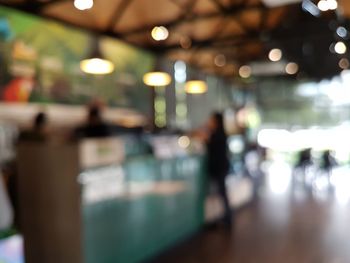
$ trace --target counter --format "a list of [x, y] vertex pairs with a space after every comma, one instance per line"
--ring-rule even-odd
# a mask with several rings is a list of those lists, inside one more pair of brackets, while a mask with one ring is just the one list
[[[150, 145], [145, 145], [139, 137], [124, 136], [107, 139], [85, 140], [77, 144], [49, 144], [25, 143], [19, 145], [18, 152], [21, 219], [27, 263], [48, 262], [53, 263], [57, 262], [120, 263], [140, 262], [151, 258], [166, 249], [187, 238], [200, 229], [203, 224], [220, 216], [220, 205], [214, 195], [207, 198], [205, 166], [205, 158], [201, 152], [185, 150], [177, 145], [177, 137], [150, 138]], [[249, 184], [239, 183], [234, 179], [235, 190], [230, 195], [233, 206], [242, 202], [242, 188], [244, 193], [243, 199], [249, 199]]]

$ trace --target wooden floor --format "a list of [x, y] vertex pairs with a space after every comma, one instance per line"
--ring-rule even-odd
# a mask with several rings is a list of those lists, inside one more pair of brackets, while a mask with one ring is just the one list
[[[220, 227], [203, 231], [188, 241], [171, 250], [154, 261], [160, 263], [266, 263], [350, 263], [350, 208], [349, 203], [337, 198], [342, 196], [336, 194], [336, 189], [327, 185], [323, 177], [318, 183], [314, 182], [306, 187], [302, 182], [287, 183], [279, 182], [275, 185], [267, 183], [263, 189], [257, 201], [237, 213], [234, 226], [230, 229]], [[275, 189], [279, 185], [281, 189]], [[340, 186], [344, 191], [344, 185]], [[350, 184], [348, 188], [350, 194]]]

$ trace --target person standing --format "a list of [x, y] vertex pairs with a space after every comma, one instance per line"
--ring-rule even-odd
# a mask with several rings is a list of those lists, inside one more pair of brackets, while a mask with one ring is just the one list
[[227, 142], [227, 136], [224, 129], [223, 115], [220, 113], [213, 113], [208, 122], [208, 126], [209, 132], [207, 139], [207, 152], [208, 164], [207, 162], [208, 173], [212, 182], [216, 184], [224, 207], [224, 215], [223, 219], [226, 224], [231, 225], [232, 221], [231, 215], [232, 216], [228, 197], [226, 187], [226, 178], [229, 171], [229, 164]]
[[87, 120], [85, 124], [77, 128], [74, 132], [74, 137], [78, 139], [83, 138], [101, 138], [111, 136], [113, 135], [111, 125], [108, 124], [103, 120], [100, 106], [93, 105], [88, 108], [88, 113]]
[[33, 120], [33, 126], [28, 130], [23, 130], [20, 134], [18, 140], [21, 141], [32, 141], [43, 142], [47, 140], [49, 135], [48, 128], [48, 120], [47, 116], [44, 112], [40, 112], [35, 115], [35, 116]]

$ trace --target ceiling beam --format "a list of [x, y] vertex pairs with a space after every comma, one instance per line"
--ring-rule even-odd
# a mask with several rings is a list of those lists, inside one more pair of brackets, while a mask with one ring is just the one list
[[114, 29], [117, 25], [121, 18], [125, 12], [125, 11], [129, 5], [134, 1], [132, 0], [122, 0], [119, 4], [115, 10], [113, 15], [109, 22], [107, 27], [107, 31], [113, 31]]
[[[214, 48], [217, 49], [225, 47], [233, 47], [247, 44], [248, 43], [265, 43], [261, 36], [260, 32], [256, 31], [252, 31], [245, 34], [236, 35], [232, 36], [228, 36], [219, 38], [216, 36], [203, 40], [192, 40], [192, 48], [197, 49], [210, 49]], [[305, 37], [301, 32], [293, 32], [293, 34], [281, 35], [283, 34], [275, 35], [268, 41], [273, 41], [277, 43], [286, 43], [297, 40], [300, 41], [306, 41], [312, 39], [319, 41], [323, 40], [332, 36], [333, 33], [330, 31], [314, 32], [309, 34]], [[156, 52], [167, 52], [178, 49], [182, 49], [181, 45], [177, 43], [171, 45], [152, 47], [145, 47]]]
[[[101, 32], [110, 35], [114, 35], [115, 37], [123, 39], [127, 42], [129, 41], [125, 38], [130, 35], [134, 35], [140, 33], [146, 33], [151, 32], [151, 31], [155, 26], [159, 26], [159, 24], [160, 23], [152, 25], [146, 26], [141, 29], [133, 30], [128, 32], [122, 33], [116, 32], [113, 30], [106, 30], [106, 32]], [[190, 20], [193, 19], [193, 9], [198, 1], [199, 0], [191, 0], [187, 5], [182, 7], [183, 12], [180, 15], [176, 21], [186, 20]], [[167, 27], [168, 29], [170, 28], [169, 23], [165, 24], [163, 23], [162, 25]], [[173, 0], [172, 3], [176, 4]]]
[[[243, 41], [245, 42], [260, 41], [259, 35], [251, 33], [247, 34], [244, 34], [232, 36], [228, 36], [219, 38], [216, 36], [203, 40], [192, 40], [192, 43], [191, 48], [199, 49], [202, 48], [211, 48], [224, 45], [226, 46], [231, 45], [236, 45], [237, 42], [241, 42]], [[147, 46], [146, 49], [150, 49], [155, 51], [158, 52], [164, 52], [176, 49], [182, 49], [181, 45], [179, 43], [163, 46], [157, 46], [155, 47], [151, 46]]]
[[174, 0], [169, 0], [172, 2], [179, 8], [182, 10], [184, 8], [186, 8], [185, 5], [180, 4], [178, 1]]
[[[259, 10], [263, 8], [263, 4], [259, 3], [254, 5], [248, 6], [243, 5], [230, 7], [221, 12], [215, 12], [201, 15], [185, 17], [182, 15], [176, 19], [172, 21], [161, 24], [169, 29], [171, 29], [178, 26], [182, 24], [208, 19], [220, 17], [224, 15], [228, 17], [234, 16], [240, 13], [250, 10]], [[155, 25], [149, 25], [132, 30], [122, 33], [119, 34], [122, 38], [132, 35], [148, 32], [155, 26], [159, 25], [159, 23]]]
[[0, 1], [0, 3], [1, 5], [9, 7], [18, 9], [25, 12], [31, 12], [29, 13], [39, 14], [45, 7], [58, 3], [71, 1], [69, 0], [53, 0], [45, 2], [38, 1], [32, 0], [27, 0], [29, 1], [9, 3], [7, 0], [6, 2]]
[[210, 0], [216, 7], [219, 11], [225, 12], [226, 8], [219, 0]]

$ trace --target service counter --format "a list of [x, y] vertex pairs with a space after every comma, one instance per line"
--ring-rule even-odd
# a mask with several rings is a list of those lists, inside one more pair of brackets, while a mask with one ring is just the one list
[[[25, 244], [26, 263], [53, 262], [124, 263], [140, 262], [151, 258], [165, 249], [186, 238], [200, 229], [203, 224], [220, 216], [220, 206], [213, 196], [206, 198], [207, 192], [204, 155], [197, 148], [179, 147], [178, 138], [153, 138], [145, 144], [139, 137], [125, 137], [91, 140], [85, 140], [78, 144], [53, 144], [21, 143], [18, 148], [18, 159], [21, 226]], [[232, 205], [242, 204], [242, 198], [237, 187], [240, 183], [233, 183], [237, 186], [232, 199]], [[249, 199], [249, 185], [244, 184], [245, 193], [244, 200]]]
[[175, 156], [171, 158], [159, 159], [149, 155], [135, 155], [128, 157], [119, 165], [102, 166], [97, 168], [86, 168], [79, 176], [79, 180], [82, 186], [82, 195], [83, 231], [86, 262], [138, 262], [151, 257], [197, 231], [203, 223], [203, 202], [204, 198], [203, 185], [203, 157], [199, 155], [189, 155]]

